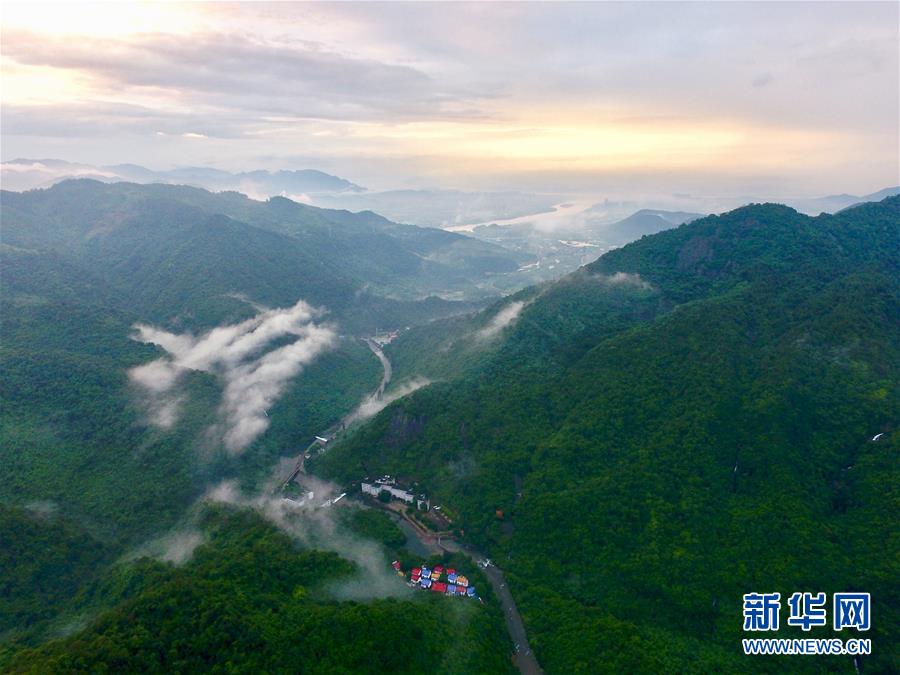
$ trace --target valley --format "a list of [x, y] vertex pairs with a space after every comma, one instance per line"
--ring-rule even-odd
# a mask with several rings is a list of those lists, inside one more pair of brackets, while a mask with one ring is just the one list
[[[847, 584], [840, 561], [851, 555], [865, 567], [868, 587], [883, 594], [892, 569], [874, 542], [889, 531], [892, 492], [873, 488], [887, 481], [898, 413], [891, 383], [896, 372], [898, 197], [813, 219], [779, 205], [751, 205], [720, 216], [693, 219], [621, 246], [567, 275], [490, 301], [401, 300], [376, 293], [392, 288], [401, 296], [421, 273], [436, 281], [435, 268], [397, 272], [360, 285], [372, 261], [367, 251], [354, 267], [328, 265], [324, 247], [348, 245], [329, 233], [341, 226], [377, 242], [395, 236], [380, 264], [422, 247], [425, 236], [367, 214], [336, 215], [277, 200], [261, 203], [191, 190], [75, 182], [24, 197], [4, 195], [4, 303], [17, 310], [3, 322], [4, 536], [21, 542], [29, 556], [7, 561], [7, 587], [28, 588], [4, 616], [5, 645], [0, 662], [14, 671], [41, 670], [51, 658], [71, 665], [79, 644], [136, 639], [120, 612], [137, 612], [156, 631], [154, 584], [211, 583], [204, 559], [234, 570], [231, 582], [254, 594], [248, 613], [276, 586], [252, 586], [238, 563], [244, 546], [274, 546], [255, 566], [290, 565], [319, 570], [315, 556], [328, 554], [340, 583], [323, 570], [300, 576], [271, 603], [309, 618], [326, 609], [337, 623], [356, 613], [405, 612], [484, 636], [452, 672], [601, 670], [629, 663], [731, 669], [739, 561], [754, 556], [762, 566], [751, 576], [801, 578], [780, 562], [789, 542], [804, 541], [798, 555]], [[489, 558], [498, 562], [481, 568], [484, 603], [457, 603], [436, 593], [411, 595], [383, 567], [391, 559], [468, 567]], [[866, 518], [873, 544], [803, 540], [826, 515], [839, 533]], [[427, 246], [480, 260], [483, 245], [439, 234]], [[382, 505], [367, 477], [386, 475], [401, 500]], [[655, 211], [621, 223], [654, 229], [669, 216]], [[441, 649], [404, 663], [416, 670], [450, 657]], [[639, 652], [617, 639], [630, 630], [641, 636]], [[54, 578], [51, 603], [32, 580]], [[682, 627], [662, 623], [676, 611], [694, 618]], [[136, 247], [159, 262], [145, 268], [131, 256]], [[193, 624], [199, 616], [185, 605], [175, 624]], [[471, 262], [464, 279], [479, 279], [485, 263]], [[888, 618], [874, 630], [878, 640], [894, 629]], [[451, 274], [443, 277], [444, 290], [466, 285]], [[821, 468], [797, 474], [800, 456]], [[59, 324], [60, 311], [79, 321]]]
[[0, 673], [14, 675], [622, 675], [893, 675], [900, 672], [900, 20], [898, 2], [561, 2], [110, 2], [7, 0], [0, 24]]

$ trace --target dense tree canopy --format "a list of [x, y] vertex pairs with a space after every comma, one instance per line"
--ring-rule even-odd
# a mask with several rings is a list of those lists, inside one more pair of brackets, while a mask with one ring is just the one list
[[397, 578], [395, 597], [354, 602], [330, 601], [326, 585], [354, 576], [354, 566], [334, 553], [299, 549], [292, 541], [253, 513], [225, 511], [208, 514], [204, 529], [207, 541], [196, 550], [191, 561], [182, 567], [156, 563], [139, 570], [134, 584], [140, 588], [115, 608], [103, 613], [79, 635], [5, 656], [4, 669], [13, 672], [43, 673], [102, 672], [279, 672], [334, 673], [511, 672], [503, 631], [497, 617], [477, 603], [411, 591]]
[[[549, 672], [650, 671], [853, 670], [848, 656], [782, 660], [741, 656], [741, 595], [752, 591], [869, 590], [879, 610], [871, 632], [874, 655], [863, 660], [866, 667], [883, 672], [896, 668], [898, 547], [896, 519], [900, 504], [896, 422], [900, 417], [900, 198], [891, 199], [812, 219], [778, 205], [753, 205], [652, 236], [613, 252], [560, 283], [518, 295], [527, 304], [500, 341], [473, 357], [476, 322], [470, 319], [415, 330], [391, 350], [399, 368], [444, 380], [383, 411], [367, 428], [320, 460], [319, 470], [344, 479], [385, 472], [414, 478], [460, 512], [467, 534], [506, 563], [539, 659]], [[438, 353], [433, 372], [426, 354]]]

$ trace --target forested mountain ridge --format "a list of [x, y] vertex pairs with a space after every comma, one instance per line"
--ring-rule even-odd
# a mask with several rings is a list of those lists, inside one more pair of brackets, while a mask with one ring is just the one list
[[[394, 224], [372, 213], [328, 212], [277, 198], [262, 204], [236, 194], [217, 195], [190, 188], [70, 181], [36, 193], [2, 193], [0, 371], [0, 541], [0, 671], [61, 672], [158, 668], [173, 671], [205, 667], [279, 669], [302, 662], [310, 672], [445, 669], [477, 673], [481, 662], [497, 673], [509, 671], [508, 648], [497, 609], [399, 600], [339, 602], [322, 586], [330, 580], [360, 574], [346, 559], [297, 546], [272, 525], [236, 517], [227, 542], [212, 535], [214, 560], [188, 570], [145, 558], [147, 543], [195, 522], [196, 505], [211, 488], [227, 478], [251, 495], [265, 491], [280, 457], [293, 462], [315, 435], [338, 421], [378, 386], [383, 367], [358, 337], [380, 328], [400, 327], [475, 306], [407, 293], [404, 284], [419, 287], [423, 274], [438, 288], [461, 291], [486, 270], [517, 264], [504, 250], [449, 233]], [[265, 430], [238, 454], [224, 452], [213, 433], [222, 422], [227, 378], [213, 368], [185, 367], [173, 397], [181, 412], [173, 424], [154, 425], [145, 405], [150, 395], [131, 379], [132, 370], [167, 356], [161, 347], [137, 341], [136, 325], [161, 326], [188, 343], [300, 302], [322, 307], [311, 320], [330, 335], [328, 349], [304, 364], [267, 405]], [[73, 634], [79, 637], [48, 651], [12, 656], [47, 639]], [[251, 364], [263, 348], [293, 346], [294, 333], [286, 333], [249, 354]], [[379, 639], [393, 645], [388, 654], [372, 657], [371, 649]], [[460, 654], [451, 637], [465, 634], [472, 649]], [[414, 613], [422, 622], [410, 640], [407, 616]], [[289, 646], [299, 632], [315, 636], [296, 649]], [[306, 586], [317, 589], [313, 602], [298, 602]], [[441, 638], [423, 648], [416, 641], [428, 633]]]
[[[199, 672], [409, 673], [512, 673], [498, 607], [411, 591], [395, 576], [392, 580], [393, 597], [335, 601], [333, 592], [359, 572], [357, 565], [333, 552], [304, 547], [255, 512], [218, 506], [205, 509], [200, 525], [204, 540], [186, 564], [179, 566], [148, 558], [119, 562], [75, 602], [84, 606], [113, 604], [81, 631], [37, 647], [0, 645], [0, 669], [14, 673]], [[54, 593], [52, 573], [67, 567], [54, 559], [55, 567], [45, 564], [36, 571]], [[76, 571], [89, 576], [85, 567], [100, 556], [86, 547]], [[17, 544], [27, 536], [27, 523], [12, 519]], [[53, 549], [53, 531], [40, 543]]]
[[[547, 672], [853, 671], [846, 657], [747, 660], [740, 655], [740, 595], [751, 590], [864, 590], [874, 594], [873, 655], [862, 660], [867, 672], [889, 672], [897, 666], [890, 648], [897, 635], [896, 581], [897, 444], [900, 294], [897, 263], [900, 197], [811, 219], [779, 205], [753, 205], [666, 231], [609, 253], [561, 281], [526, 289], [477, 314], [414, 327], [388, 348], [398, 379], [422, 374], [438, 381], [390, 407], [320, 459], [313, 469], [348, 482], [379, 472], [416, 479], [457, 518], [456, 526], [503, 565], [527, 625], [530, 642]], [[18, 641], [0, 650], [1, 667], [26, 672], [129, 670], [146, 661], [168, 669], [247, 667], [277, 670], [303, 664], [310, 670], [502, 672], [509, 666], [495, 608], [462, 616], [435, 602], [333, 602], [322, 584], [351, 572], [348, 561], [299, 547], [247, 514], [214, 514], [193, 561], [181, 568], [146, 560], [122, 565], [122, 551], [177, 522], [210, 480], [257, 476], [377, 385], [378, 365], [362, 344], [347, 339], [307, 368], [271, 410], [272, 425], [241, 457], [200, 460], [204, 429], [214, 420], [220, 384], [199, 370], [187, 378], [184, 422], [169, 430], [149, 429], [128, 393], [127, 369], [160, 356], [157, 349], [128, 339], [133, 323], [150, 319], [190, 331], [255, 312], [246, 300], [218, 294], [236, 278], [272, 303], [296, 297], [278, 273], [285, 258], [264, 242], [290, 249], [298, 235], [280, 231], [297, 205], [277, 199], [259, 207], [241, 197], [188, 190], [185, 199], [152, 201], [158, 216], [118, 218], [110, 203], [83, 206], [105, 215], [54, 220], [40, 212], [16, 211], [17, 240], [3, 243], [2, 418], [3, 477], [0, 534], [17, 547], [0, 576], [0, 630]], [[250, 234], [253, 275], [218, 274], [215, 265], [243, 269], [227, 246], [234, 233]], [[325, 266], [307, 279], [334, 281], [335, 287], [307, 287], [341, 301], [354, 285]], [[99, 611], [98, 619], [64, 639], [33, 646]], [[199, 200], [235, 199], [227, 213], [208, 214]], [[39, 235], [78, 243], [69, 250], [26, 238]], [[155, 241], [168, 253], [147, 266]], [[169, 235], [187, 230], [182, 252]], [[28, 228], [52, 221], [63, 233]], [[372, 661], [361, 643], [385, 652]], [[206, 250], [207, 264], [186, 254]], [[296, 628], [317, 638], [297, 642]]]
[[[454, 312], [454, 306], [433, 298], [424, 304], [410, 305], [430, 294], [451, 297], [479, 297], [478, 283], [485, 275], [515, 271], [522, 257], [499, 247], [452, 233], [395, 224], [371, 213], [353, 213], [312, 208], [280, 197], [259, 203], [236, 193], [213, 194], [200, 189], [165, 185], [106, 184], [87, 180], [71, 180], [41, 191], [2, 193], [4, 243], [20, 248], [54, 253], [113, 284], [130, 285], [155, 320], [169, 320], [192, 311], [200, 325], [219, 324], [227, 312], [238, 313], [247, 306], [230, 295], [240, 293], [257, 302], [273, 305], [293, 304], [299, 296], [330, 311], [360, 329], [374, 330], [375, 314], [390, 325], [407, 325], [419, 318]], [[197, 297], [209, 308], [210, 316], [203, 316]]]
[[[898, 470], [896, 459], [900, 369], [900, 197], [834, 214], [811, 218], [779, 205], [752, 205], [654, 235], [609, 253], [561, 282], [518, 294], [479, 318], [446, 322], [441, 336], [426, 327], [403, 337], [391, 352], [399, 361], [428, 362], [417, 350], [449, 354], [436, 376], [445, 379], [384, 410], [366, 429], [322, 458], [321, 472], [348, 480], [384, 472], [417, 479], [460, 514], [459, 527], [505, 563], [540, 663], [550, 672], [764, 670], [853, 671], [849, 658], [747, 660], [740, 655], [741, 595], [752, 590], [866, 590], [881, 599], [877, 626], [873, 620], [873, 655], [862, 662], [875, 673], [895, 669], [897, 552]], [[515, 302], [523, 303], [518, 316], [480, 356], [472, 335]], [[464, 379], [452, 378], [453, 350], [468, 356]]]

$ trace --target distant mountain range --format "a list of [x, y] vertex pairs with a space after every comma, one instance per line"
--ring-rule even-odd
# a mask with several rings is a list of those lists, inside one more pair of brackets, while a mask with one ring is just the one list
[[299, 197], [319, 193], [364, 192], [365, 188], [339, 177], [312, 169], [270, 171], [262, 170], [234, 173], [212, 168], [191, 166], [162, 171], [158, 171], [134, 164], [123, 164], [104, 166], [76, 163], [55, 159], [17, 159], [0, 164], [0, 170], [4, 189], [19, 191], [50, 186], [61, 180], [74, 177], [91, 178], [105, 182], [129, 181], [140, 183], [155, 183], [189, 185], [215, 191], [233, 190], [252, 196], [268, 196], [279, 195]]
[[125, 297], [125, 306], [147, 320], [162, 322], [190, 316], [194, 322], [213, 326], [247, 307], [234, 293], [269, 306], [289, 306], [301, 298], [326, 307], [351, 330], [372, 330], [378, 325], [405, 325], [423, 312], [422, 319], [449, 311], [451, 305], [439, 309], [432, 297], [428, 310], [415, 304], [429, 296], [469, 300], [497, 293], [479, 289], [482, 280], [516, 271], [529, 257], [477, 239], [442, 230], [397, 224], [371, 212], [354, 213], [316, 208], [277, 196], [263, 203], [233, 192], [215, 193], [186, 186], [109, 183], [81, 179], [64, 181], [44, 190], [2, 193], [3, 244], [32, 252], [32, 268], [37, 257], [63, 261], [77, 271], [66, 283], [73, 288], [77, 278], [97, 277]]
[[377, 212], [394, 221], [432, 227], [437, 227], [517, 217], [551, 210], [563, 198], [557, 195], [516, 192], [468, 192], [453, 190], [430, 189], [372, 192], [343, 178], [312, 169], [271, 171], [255, 170], [234, 173], [208, 167], [189, 166], [168, 170], [154, 170], [137, 164], [95, 165], [56, 159], [37, 159], [19, 158], [0, 164], [0, 179], [3, 189], [17, 191], [49, 187], [68, 178], [88, 178], [108, 183], [125, 181], [146, 184], [155, 183], [192, 186], [216, 192], [236, 191], [258, 200], [274, 196], [282, 196], [324, 208]]
[[[156, 183], [193, 186], [216, 192], [236, 191], [255, 199], [282, 196], [324, 208], [375, 211], [393, 221], [432, 227], [446, 227], [503, 221], [552, 212], [567, 198], [563, 195], [514, 191], [476, 192], [441, 189], [408, 189], [373, 192], [349, 180], [314, 169], [230, 172], [210, 167], [189, 166], [166, 170], [156, 170], [135, 164], [96, 165], [51, 158], [37, 159], [19, 158], [0, 163], [0, 179], [3, 189], [17, 191], [48, 187], [66, 178], [90, 178], [104, 182]], [[740, 199], [720, 200], [682, 195], [679, 199], [607, 200], [595, 204], [584, 211], [584, 219], [572, 224], [588, 226], [589, 233], [615, 222], [641, 214], [640, 223], [630, 221], [617, 237], [622, 243], [662, 230], [667, 219], [674, 226], [690, 220], [672, 220], [662, 214], [673, 213], [718, 212], [745, 203], [774, 201], [770, 196], [750, 195]], [[807, 214], [834, 213], [856, 204], [881, 200], [900, 193], [900, 187], [890, 187], [865, 195], [839, 194], [820, 197], [776, 200]], [[663, 220], [652, 219], [653, 212]], [[633, 229], [637, 236], [626, 236]]]
[[900, 186], [895, 186], [882, 189], [873, 193], [861, 196], [846, 194], [831, 195], [819, 198], [795, 200], [787, 200], [786, 204], [804, 213], [811, 215], [817, 215], [821, 213], [835, 213], [849, 207], [862, 203], [881, 201], [886, 198], [900, 194]]

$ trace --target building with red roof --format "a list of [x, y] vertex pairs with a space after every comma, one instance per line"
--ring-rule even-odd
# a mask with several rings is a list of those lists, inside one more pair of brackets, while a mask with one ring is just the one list
[[444, 593], [447, 591], [447, 584], [440, 582], [432, 582], [431, 590], [435, 592]]

